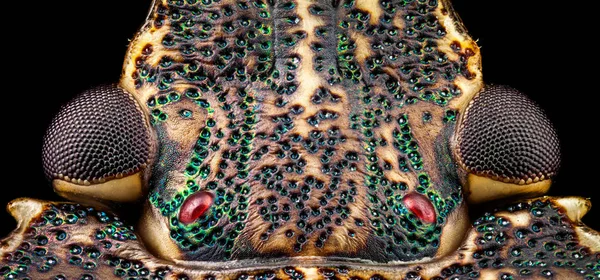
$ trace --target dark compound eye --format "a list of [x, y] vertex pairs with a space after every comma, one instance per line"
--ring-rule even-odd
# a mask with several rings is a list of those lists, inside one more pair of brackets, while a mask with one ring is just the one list
[[179, 221], [185, 224], [189, 224], [195, 221], [206, 213], [212, 205], [214, 200], [214, 196], [210, 193], [202, 191], [194, 194], [190, 196], [185, 200], [180, 209], [179, 217]]
[[468, 172], [500, 181], [516, 184], [528, 184], [548, 179], [556, 174], [560, 161], [560, 153], [558, 137], [552, 125], [541, 109], [532, 101], [523, 94], [512, 88], [504, 86], [490, 86], [473, 99], [466, 111], [458, 132], [458, 155], [461, 162]]
[[43, 154], [44, 171], [49, 179], [58, 179], [81, 185], [94, 184], [131, 175], [139, 171], [147, 162], [149, 158], [149, 131], [142, 112], [133, 97], [117, 86], [110, 85], [99, 87], [86, 91], [63, 107], [51, 124], [44, 139]]

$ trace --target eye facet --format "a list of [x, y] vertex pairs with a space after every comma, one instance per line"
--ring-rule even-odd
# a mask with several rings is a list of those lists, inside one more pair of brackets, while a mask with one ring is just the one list
[[533, 196], [545, 193], [550, 186], [551, 178], [557, 173], [560, 163], [560, 150], [558, 138], [555, 130], [543, 111], [529, 98], [515, 89], [505, 86], [488, 86], [472, 100], [465, 111], [457, 132], [457, 157], [461, 166], [469, 175], [466, 191], [469, 202], [476, 203], [517, 195], [526, 196]]
[[431, 202], [424, 196], [420, 194], [416, 193], [410, 193], [403, 198], [403, 202], [406, 207], [418, 218], [423, 222], [431, 224], [436, 222], [436, 213], [434, 208]]
[[44, 139], [43, 154], [44, 169], [48, 178], [53, 181], [54, 189], [58, 194], [72, 200], [91, 203], [96, 206], [98, 200], [117, 202], [127, 202], [137, 200], [142, 194], [142, 171], [148, 163], [150, 156], [150, 131], [143, 112], [133, 97], [123, 89], [115, 85], [107, 85], [98, 87], [84, 92], [63, 107], [52, 122]]
[[207, 212], [212, 205], [214, 200], [214, 196], [210, 193], [201, 191], [190, 196], [185, 200], [180, 209], [179, 217], [179, 221], [185, 224], [189, 224], [195, 221]]

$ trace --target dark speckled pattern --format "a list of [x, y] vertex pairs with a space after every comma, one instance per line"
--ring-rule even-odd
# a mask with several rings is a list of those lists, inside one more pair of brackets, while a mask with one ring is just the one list
[[[527, 276], [536, 279], [595, 279], [600, 276], [600, 252], [579, 244], [574, 224], [565, 214], [565, 210], [552, 198], [543, 198], [504, 206], [477, 218], [462, 249], [441, 260], [414, 265], [370, 265], [348, 262], [344, 264], [334, 261], [319, 260], [320, 265], [309, 265], [307, 261], [302, 265], [285, 264], [283, 258], [280, 264], [266, 264], [257, 269], [251, 265], [234, 268], [213, 267], [207, 268], [200, 264], [195, 270], [167, 263], [148, 254], [142, 247], [131, 227], [124, 224], [113, 214], [73, 204], [43, 203], [43, 212], [26, 224], [27, 230], [23, 240], [15, 251], [4, 255], [0, 267], [0, 272], [9, 279], [199, 279], [383, 279], [481, 279], [485, 276], [495, 275], [494, 279], [522, 279]], [[525, 226], [514, 225], [525, 217], [531, 221]]]
[[[177, 259], [218, 261], [280, 256], [330, 256], [360, 258], [382, 262], [415, 260], [436, 256], [447, 221], [463, 203], [458, 176], [452, 167], [441, 169], [437, 162], [446, 155], [435, 153], [435, 146], [449, 146], [460, 107], [473, 94], [480, 82], [478, 48], [466, 35], [457, 32], [454, 24], [442, 23], [451, 16], [440, 1], [427, 1], [219, 1], [158, 1], [147, 24], [132, 45], [121, 84], [146, 106], [151, 123], [157, 134], [159, 150], [150, 181], [150, 201], [160, 216], [152, 216], [170, 230], [168, 237], [183, 253]], [[194, 223], [179, 223], [178, 211], [186, 198], [201, 190], [215, 195], [214, 207]], [[404, 196], [418, 193], [433, 210], [433, 221], [422, 221], [404, 204]]]
[[[481, 120], [462, 119], [469, 102], [486, 96], [476, 96], [483, 88], [479, 49], [458, 20], [448, 1], [422, 0], [345, 0], [341, 1], [271, 0], [155, 0], [147, 21], [129, 47], [120, 83], [122, 100], [136, 101], [144, 114], [144, 124], [133, 124], [132, 131], [149, 129], [148, 154], [139, 155], [148, 161], [139, 165], [144, 189], [141, 222], [134, 228], [109, 212], [80, 205], [21, 199], [8, 206], [22, 225], [0, 245], [0, 274], [8, 279], [443, 279], [600, 278], [598, 234], [580, 224], [577, 216], [588, 206], [564, 208], [574, 201], [587, 206], [585, 199], [540, 198], [502, 207], [482, 216], [469, 225], [465, 198], [478, 188], [466, 185], [470, 170], [457, 161], [457, 148], [468, 144], [454, 132], [462, 125]], [[543, 147], [534, 151], [533, 157], [556, 153]], [[85, 155], [80, 162], [93, 162], [97, 154]], [[496, 174], [504, 174], [520, 167], [508, 166]]]

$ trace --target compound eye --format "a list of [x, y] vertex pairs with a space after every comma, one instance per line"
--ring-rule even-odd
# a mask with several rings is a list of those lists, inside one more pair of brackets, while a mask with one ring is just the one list
[[99, 87], [86, 91], [63, 107], [51, 123], [44, 140], [43, 151], [43, 162], [46, 175], [53, 183], [55, 191], [63, 197], [80, 202], [93, 202], [102, 201], [125, 202], [134, 201], [142, 195], [142, 187], [141, 172], [148, 162], [150, 149], [150, 136], [148, 126], [143, 113], [132, 96], [116, 85]]
[[523, 94], [512, 88], [504, 86], [488, 86], [472, 100], [466, 110], [458, 128], [457, 139], [457, 157], [462, 166], [469, 174], [467, 186], [467, 196], [470, 202], [480, 202], [517, 195], [526, 196], [538, 195], [546, 192], [550, 186], [551, 178], [556, 174], [560, 164], [560, 149], [557, 135], [552, 125], [542, 110], [532, 101]]

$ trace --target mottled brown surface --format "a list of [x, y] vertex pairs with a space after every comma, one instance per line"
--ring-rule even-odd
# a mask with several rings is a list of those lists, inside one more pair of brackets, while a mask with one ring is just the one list
[[[202, 260], [250, 258], [269, 255], [328, 256], [356, 257], [381, 261], [394, 260], [412, 260], [435, 255], [448, 218], [465, 215], [454, 210], [462, 203], [460, 185], [450, 153], [449, 143], [457, 116], [464, 105], [481, 87], [478, 46], [456, 27], [457, 23], [442, 2], [389, 2], [359, 1], [331, 2], [288, 1], [273, 2], [253, 1], [185, 2], [157, 1], [149, 20], [131, 46], [121, 82], [147, 108], [161, 146], [150, 183], [156, 198], [168, 202], [178, 193], [184, 197], [189, 181], [201, 190], [221, 190], [234, 198], [229, 206], [243, 213], [242, 218], [225, 216], [215, 221], [216, 225], [202, 230], [239, 234], [241, 239], [213, 247], [196, 238], [187, 229], [171, 225], [176, 213], [163, 215], [164, 205], [154, 201], [153, 219], [174, 231], [181, 230], [173, 243], [183, 249], [183, 254], [172, 258]], [[435, 198], [438, 218], [435, 225], [425, 225], [406, 215], [400, 199], [405, 193], [418, 192]], [[208, 147], [199, 164], [186, 172], [199, 146]], [[176, 101], [158, 104], [169, 96], [180, 96]], [[240, 196], [251, 206], [240, 208]], [[242, 231], [232, 230], [237, 225], [246, 225]], [[392, 226], [402, 220], [405, 229]], [[250, 190], [241, 196], [236, 188]], [[216, 184], [215, 189], [206, 186], [210, 183]]]
[[[462, 119], [466, 108], [483, 87], [479, 51], [446, 1], [399, 0], [311, 1], [155, 0], [147, 21], [130, 45], [119, 86], [127, 100], [135, 99], [144, 113], [145, 124], [119, 127], [120, 132], [150, 130], [143, 164], [137, 164], [141, 173], [115, 181], [111, 173], [93, 175], [93, 181], [65, 183], [50, 169], [55, 188], [66, 198], [80, 202], [81, 193], [96, 194], [99, 202], [115, 203], [118, 195], [106, 193], [129, 190], [126, 201], [142, 200], [141, 216], [135, 229], [111, 213], [80, 205], [19, 200], [8, 206], [20, 222], [18, 230], [2, 242], [0, 272], [5, 278], [56, 279], [514, 279], [521, 277], [599, 278], [599, 235], [578, 221], [589, 208], [588, 200], [541, 198], [496, 209], [469, 225], [466, 200], [480, 202], [503, 197], [544, 193], [556, 168], [541, 165], [536, 183], [516, 181], [527, 186], [497, 182], [518, 166], [493, 165], [490, 172], [472, 172], [459, 146], [495, 144], [498, 122], [487, 123], [471, 144], [456, 135], [457, 126], [483, 120]], [[87, 164], [97, 159], [95, 153], [78, 153], [76, 148], [67, 168], [87, 175]], [[514, 158], [559, 154], [557, 146], [516, 152]], [[495, 102], [491, 111], [472, 101], [470, 110], [494, 115], [510, 102]], [[102, 140], [129, 151], [128, 146], [110, 137]], [[122, 157], [117, 149], [103, 149], [103, 156]], [[541, 112], [525, 129], [534, 129], [544, 117]], [[89, 117], [84, 109], [73, 108], [73, 116]], [[483, 158], [473, 160], [493, 163], [501, 158]], [[90, 142], [84, 133], [72, 141]], [[50, 144], [61, 133], [53, 133], [45, 140]], [[191, 205], [203, 205], [202, 214]], [[516, 92], [511, 102], [523, 98]], [[107, 181], [102, 190], [97, 181]]]
[[[541, 198], [508, 205], [477, 218], [460, 249], [445, 258], [414, 264], [374, 264], [342, 261], [331, 258], [311, 258], [300, 260], [282, 259], [271, 261], [230, 262], [226, 265], [206, 262], [173, 264], [156, 258], [145, 251], [130, 227], [124, 224], [113, 214], [71, 204], [24, 200], [13, 202], [12, 209], [31, 203], [42, 210], [32, 217], [20, 217], [23, 240], [9, 249], [5, 239], [0, 248], [0, 272], [9, 279], [210, 279], [407, 279], [521, 279], [526, 276], [530, 279], [598, 279], [600, 272], [600, 249], [583, 246], [582, 242], [591, 240], [581, 235], [583, 231], [590, 231], [568, 216], [577, 215], [575, 208], [567, 209], [570, 200], [582, 203], [590, 203], [581, 199], [571, 198]], [[19, 215], [24, 214], [17, 210], [13, 214]]]

